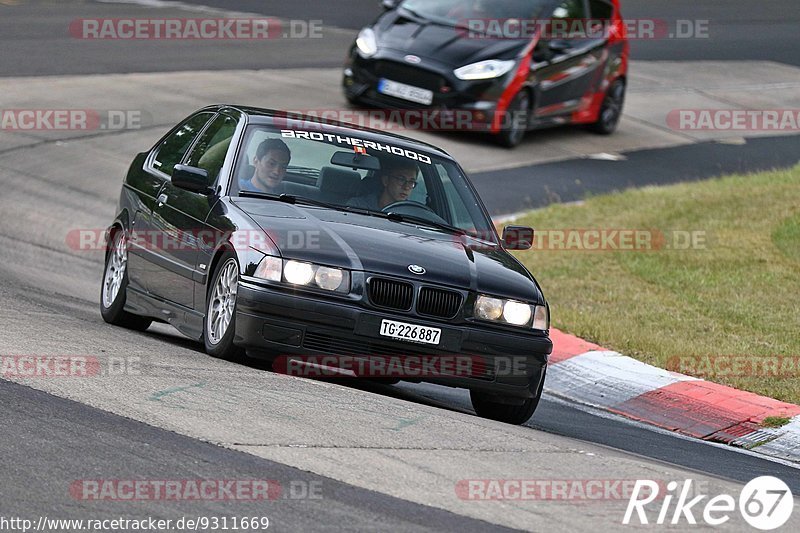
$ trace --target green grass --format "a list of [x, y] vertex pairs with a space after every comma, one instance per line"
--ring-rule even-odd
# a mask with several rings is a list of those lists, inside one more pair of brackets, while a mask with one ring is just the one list
[[790, 422], [790, 419], [785, 417], [776, 417], [766, 417], [761, 423], [762, 427], [777, 428], [782, 427]]
[[538, 279], [551, 305], [553, 326], [659, 367], [674, 366], [676, 358], [686, 361], [698, 356], [703, 361], [747, 360], [774, 357], [793, 358], [796, 364], [778, 375], [758, 370], [725, 370], [699, 376], [711, 380], [794, 403], [800, 403], [800, 166], [793, 169], [662, 187], [650, 187], [590, 198], [580, 205], [555, 205], [533, 212], [516, 222], [541, 230], [586, 229], [627, 229], [656, 230], [666, 235], [669, 244], [673, 230], [695, 232], [706, 238], [705, 246], [683, 250], [609, 251], [537, 250], [517, 254]]

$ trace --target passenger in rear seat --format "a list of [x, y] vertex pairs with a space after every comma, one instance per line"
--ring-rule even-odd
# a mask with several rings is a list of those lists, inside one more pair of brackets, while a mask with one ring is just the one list
[[249, 179], [240, 179], [239, 184], [239, 190], [261, 192], [279, 195], [285, 192], [283, 180], [291, 159], [291, 152], [289, 148], [281, 139], [272, 138], [264, 141], [258, 146], [253, 162], [255, 168], [253, 176]]

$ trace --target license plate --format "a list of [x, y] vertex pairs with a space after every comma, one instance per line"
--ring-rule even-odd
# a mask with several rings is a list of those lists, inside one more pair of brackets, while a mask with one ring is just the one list
[[386, 79], [381, 79], [378, 85], [378, 91], [383, 94], [410, 101], [426, 105], [430, 105], [433, 101], [433, 92], [425, 89]]
[[384, 319], [381, 323], [380, 335], [383, 336], [405, 341], [435, 345], [439, 345], [441, 334], [441, 329], [393, 321]]

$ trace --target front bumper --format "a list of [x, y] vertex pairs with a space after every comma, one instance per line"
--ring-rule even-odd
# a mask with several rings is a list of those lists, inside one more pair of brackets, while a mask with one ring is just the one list
[[[490, 131], [497, 109], [497, 103], [509, 81], [509, 75], [494, 80], [466, 81], [455, 78], [450, 67], [427, 59], [424, 65], [416, 66], [404, 64], [402, 54], [392, 51], [381, 51], [375, 58], [365, 59], [354, 53], [344, 70], [343, 79], [343, 90], [348, 99], [380, 108], [417, 113], [446, 113], [428, 122], [437, 125], [436, 130], [471, 130], [481, 132]], [[433, 91], [433, 101], [430, 106], [383, 94], [377, 90], [379, 81], [384, 78]]]
[[[501, 331], [472, 325], [453, 325], [443, 322], [370, 309], [349, 301], [334, 301], [267, 289], [243, 281], [238, 288], [235, 343], [247, 349], [250, 355], [289, 356], [312, 356], [331, 355], [348, 357], [381, 356], [400, 359], [411, 356], [435, 359], [468, 358], [477, 363], [469, 374], [447, 375], [440, 374], [414, 375], [401, 378], [410, 381], [421, 381], [479, 391], [495, 397], [500, 401], [520, 401], [534, 396], [544, 375], [552, 344], [550, 337]], [[382, 337], [378, 333], [382, 318], [438, 328], [442, 331], [439, 347], [405, 342]]]

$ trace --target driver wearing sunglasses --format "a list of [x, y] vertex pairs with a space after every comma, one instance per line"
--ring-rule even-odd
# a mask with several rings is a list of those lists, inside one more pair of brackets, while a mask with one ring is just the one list
[[411, 160], [398, 158], [383, 161], [379, 177], [383, 187], [382, 191], [353, 198], [348, 201], [348, 205], [359, 208], [379, 211], [389, 205], [399, 202], [408, 200], [417, 183], [418, 168], [416, 163]]

